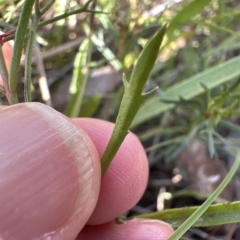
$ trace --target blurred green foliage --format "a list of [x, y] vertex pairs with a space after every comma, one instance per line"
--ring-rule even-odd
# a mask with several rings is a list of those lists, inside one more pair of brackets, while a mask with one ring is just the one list
[[[221, 153], [232, 155], [234, 146], [239, 145], [239, 141], [231, 137], [231, 133], [240, 134], [239, 120], [240, 72], [240, 55], [239, 26], [240, 4], [237, 0], [184, 0], [180, 1], [144, 0], [98, 0], [96, 6], [91, 5], [97, 1], [71, 0], [38, 0], [41, 15], [36, 34], [36, 41], [41, 48], [41, 56], [47, 76], [50, 93], [57, 96], [58, 101], [63, 102], [60, 110], [69, 116], [80, 116], [101, 118], [106, 120], [115, 121], [123, 94], [123, 84], [116, 85], [111, 90], [107, 89], [103, 93], [86, 94], [86, 88], [92, 72], [110, 66], [111, 74], [120, 73], [129, 78], [136, 60], [146, 43], [163, 24], [168, 23], [168, 28], [158, 58], [145, 87], [145, 93], [159, 85], [159, 90], [154, 96], [150, 96], [142, 105], [133, 122], [132, 129], [142, 140], [147, 151], [152, 156], [149, 160], [151, 166], [161, 161], [174, 162], [185, 147], [194, 139], [200, 139], [206, 142], [210, 156], [214, 157]], [[16, 29], [24, 1], [0, 1], [0, 28], [5, 32]], [[33, 63], [32, 79], [32, 96], [35, 101], [39, 101], [39, 89], [35, 79], [39, 73], [37, 67]], [[35, 13], [34, 9], [30, 20], [34, 20]], [[19, 81], [20, 93], [23, 87]], [[23, 57], [26, 53], [26, 47], [24, 46]], [[69, 87], [69, 91], [60, 91]], [[11, 35], [4, 40], [11, 40]], [[25, 78], [20, 71], [20, 78]], [[0, 103], [5, 103], [3, 97]]]
[[[224, 120], [226, 129], [231, 124], [238, 129], [238, 125], [231, 121], [238, 116], [239, 100], [239, 67], [239, 47], [238, 17], [240, 13], [240, 4], [233, 0], [208, 0], [162, 1], [134, 0], [114, 1], [99, 0], [95, 10], [101, 12], [94, 15], [93, 26], [89, 26], [89, 13], [79, 13], [49, 24], [37, 31], [37, 38], [42, 47], [43, 53], [79, 37], [93, 42], [93, 47], [91, 59], [85, 56], [87, 51], [82, 51], [80, 46], [78, 56], [75, 49], [70, 48], [60, 53], [64, 58], [59, 59], [59, 54], [48, 59], [45, 63], [51, 71], [57, 71], [73, 61], [76, 55], [82, 61], [77, 63], [80, 67], [80, 71], [86, 68], [92, 70], [110, 65], [115, 71], [123, 73], [128, 77], [135, 61], [145, 43], [162, 24], [168, 23], [168, 29], [163, 46], [146, 87], [146, 91], [159, 85], [159, 93], [151, 97], [143, 104], [132, 125], [136, 132], [147, 142], [161, 134], [161, 141], [147, 150], [162, 151], [154, 161], [163, 160], [173, 160], [194, 137], [207, 141], [210, 155], [215, 157], [224, 137], [218, 133], [218, 127]], [[93, 116], [115, 121], [123, 90], [121, 86], [113, 91], [102, 95], [87, 96], [75, 106], [79, 97], [75, 96], [68, 104], [68, 109], [64, 112], [72, 116]], [[16, 28], [23, 1], [2, 1], [0, 5], [1, 13], [0, 26], [4, 32]], [[42, 22], [62, 14], [74, 11], [82, 6], [86, 1], [69, 0], [63, 1], [57, 0], [41, 19]], [[73, 74], [73, 81], [76, 85], [75, 89], [84, 95], [85, 84], [76, 83], [77, 76]], [[50, 1], [39, 1], [42, 8]], [[89, 111], [84, 105], [90, 103], [93, 110]], [[68, 111], [77, 107], [75, 115]], [[63, 79], [59, 78], [59, 85], [63, 84]], [[158, 131], [151, 131], [157, 125]], [[109, 109], [106, 114], [106, 103]], [[173, 131], [164, 131], [171, 128]], [[88, 38], [90, 31], [92, 36]], [[76, 67], [73, 73], [77, 72]], [[70, 88], [73, 89], [73, 82]], [[84, 85], [84, 89], [80, 88]]]

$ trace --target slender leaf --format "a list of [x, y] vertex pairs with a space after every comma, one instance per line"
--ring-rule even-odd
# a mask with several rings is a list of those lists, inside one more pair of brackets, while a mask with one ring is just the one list
[[[205, 91], [201, 84], [202, 83], [206, 85], [209, 90], [224, 83], [236, 77], [240, 74], [240, 67], [239, 69], [240, 61], [240, 56], [238, 56], [218, 65], [208, 69], [174, 85], [168, 88], [164, 93], [164, 97], [170, 99], [175, 100], [179, 100], [182, 95], [186, 100], [191, 99], [201, 94]], [[136, 116], [131, 126], [134, 127], [156, 116], [157, 116], [165, 111], [170, 109], [174, 107], [174, 104], [169, 104], [161, 102], [160, 96], [153, 96], [146, 101], [142, 106]]]
[[235, 133], [239, 134], [240, 132], [240, 127], [237, 125], [229, 121], [225, 120], [221, 120], [220, 123], [220, 125], [229, 129]]
[[19, 70], [20, 66], [20, 63], [24, 41], [26, 35], [30, 17], [31, 15], [32, 8], [34, 4], [35, 0], [26, 0], [24, 3], [23, 8], [18, 24], [15, 36], [15, 42], [13, 50], [13, 55], [11, 63], [11, 65], [9, 73], [9, 84], [10, 92], [11, 92], [13, 96], [12, 97], [13, 103], [18, 103], [18, 99], [16, 91], [17, 87]]
[[[137, 112], [142, 102], [153, 93], [156, 89], [144, 94], [142, 92], [148, 78], [158, 55], [158, 50], [162, 42], [166, 30], [166, 26], [163, 26], [148, 42], [139, 56], [130, 78], [128, 82], [126, 78], [123, 78], [124, 88], [124, 94], [121, 103], [115, 126], [111, 137], [104, 153], [101, 160], [102, 171], [102, 175], [104, 175], [108, 168], [113, 158], [117, 152], [121, 144], [128, 133], [131, 124], [133, 119]], [[148, 60], [146, 63], [146, 58]]]
[[[240, 201], [237, 202], [214, 204], [207, 209], [206, 212], [191, 226], [198, 227], [215, 226], [225, 224], [240, 222]], [[161, 220], [169, 223], [174, 227], [178, 227], [200, 207], [189, 207], [187, 208], [180, 208], [170, 209], [159, 212], [144, 214], [136, 216], [134, 217], [141, 218], [148, 218]]]
[[83, 96], [83, 92], [80, 90], [85, 87], [84, 86], [84, 80], [86, 76], [87, 70], [87, 60], [89, 43], [88, 39], [85, 39], [81, 44], [79, 48], [79, 50], [75, 58], [73, 75], [69, 91], [70, 91], [70, 100], [68, 104], [67, 110], [65, 112], [66, 115], [70, 117], [78, 117], [82, 101]]
[[194, 21], [195, 23], [205, 26], [209, 27], [211, 29], [215, 29], [231, 34], [231, 36], [235, 36], [234, 35], [238, 37], [240, 37], [240, 33], [237, 31], [232, 30], [231, 28], [227, 28], [213, 23], [212, 22], [208, 22], [200, 20], [201, 21]]
[[[183, 236], [184, 233], [195, 223], [200, 221], [203, 225], [205, 223], [205, 219], [202, 216], [210, 206], [211, 204], [224, 189], [231, 180], [238, 169], [240, 164], [240, 152], [238, 152], [234, 163], [229, 172], [221, 183], [217, 188], [205, 202], [179, 227], [168, 239], [169, 240], [174, 240], [178, 239]], [[228, 206], [231, 204], [226, 204], [224, 209], [225, 215], [224, 213], [221, 217], [219, 216], [213, 220], [213, 216], [214, 214], [209, 215], [209, 220], [210, 226], [226, 224], [227, 223], [239, 222], [240, 220], [240, 211], [237, 215], [237, 213], [236, 209], [231, 211], [230, 207]], [[219, 211], [215, 209], [215, 214], [217, 215]], [[229, 222], [229, 220], [231, 215], [231, 222]]]

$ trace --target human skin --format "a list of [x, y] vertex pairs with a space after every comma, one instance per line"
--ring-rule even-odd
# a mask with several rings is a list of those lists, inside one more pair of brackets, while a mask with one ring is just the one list
[[[0, 163], [0, 174], [1, 178], [0, 185], [0, 204], [2, 208], [0, 212], [0, 238], [5, 239], [49, 239], [67, 239], [72, 240], [76, 239], [91, 240], [126, 239], [127, 235], [129, 240], [140, 239], [166, 239], [173, 231], [169, 225], [160, 221], [135, 219], [119, 225], [114, 222], [114, 218], [128, 210], [138, 202], [145, 189], [148, 176], [148, 167], [146, 155], [140, 142], [134, 134], [128, 134], [109, 169], [101, 181], [100, 158], [106, 146], [114, 126], [112, 123], [95, 119], [69, 119], [52, 109], [41, 104], [33, 103], [29, 104], [21, 104], [0, 108], [0, 144], [1, 148]], [[78, 159], [78, 149], [83, 149], [83, 159]], [[76, 156], [71, 158], [72, 150]], [[65, 139], [65, 133], [69, 135]]]
[[[148, 162], [144, 149], [136, 136], [132, 133], [128, 134], [105, 175], [101, 179], [100, 159], [106, 147], [115, 124], [101, 120], [88, 118], [82, 119], [70, 119], [50, 108], [38, 103], [26, 103], [9, 106], [0, 106], [0, 202], [1, 209], [0, 214], [0, 239], [9, 240], [29, 240], [33, 239], [70, 240], [78, 239], [83, 240], [125, 240], [127, 235], [127, 240], [165, 240], [173, 231], [170, 225], [160, 221], [136, 219], [129, 221], [125, 221], [120, 225], [115, 223], [114, 219], [131, 208], [139, 201], [146, 187], [148, 176]], [[9, 70], [12, 54], [12, 46], [8, 43], [4, 43], [3, 51], [7, 67]]]

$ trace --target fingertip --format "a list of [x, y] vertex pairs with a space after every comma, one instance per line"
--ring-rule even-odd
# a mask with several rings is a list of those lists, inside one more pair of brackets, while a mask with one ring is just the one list
[[[108, 170], [102, 179], [99, 197], [96, 207], [87, 224], [102, 224], [112, 220], [134, 206], [140, 199], [145, 190], [148, 179], [148, 161], [144, 150], [139, 140], [131, 131], [126, 137]], [[112, 133], [114, 126], [114, 124], [102, 120], [94, 119], [87, 119], [74, 119], [75, 122], [85, 130], [92, 140], [97, 149], [100, 156], [101, 157], [106, 147]]]
[[156, 220], [144, 219], [134, 219], [129, 221], [126, 221], [122, 224], [117, 224], [114, 222], [107, 223], [102, 225], [94, 226], [85, 226], [81, 233], [79, 234], [77, 239], [100, 240], [125, 240], [127, 235], [127, 240], [139, 240], [137, 239], [146, 240], [167, 240], [169, 236], [173, 233], [172, 227], [168, 224], [164, 222]]
[[1, 178], [0, 185], [0, 193], [1, 191], [0, 202], [1, 207], [0, 218], [5, 220], [0, 222], [0, 238], [9, 239], [38, 239], [42, 238], [61, 239], [74, 239], [89, 218], [96, 203], [98, 196], [100, 185], [100, 169], [99, 158], [93, 144], [90, 146], [88, 142], [89, 140], [85, 133], [71, 123], [69, 119], [49, 107], [39, 103], [29, 103], [25, 104], [18, 104], [4, 108], [1, 112], [0, 122], [1, 128], [0, 135], [1, 155], [0, 162], [1, 166], [0, 171]]

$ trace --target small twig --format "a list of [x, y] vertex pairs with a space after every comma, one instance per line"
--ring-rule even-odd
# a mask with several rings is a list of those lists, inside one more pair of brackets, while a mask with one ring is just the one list
[[[88, 8], [89, 4], [94, 0], [89, 0], [83, 7], [70, 11], [69, 11], [65, 13], [55, 17], [48, 20], [43, 21], [38, 24], [38, 29], [39, 29], [51, 23], [53, 23], [62, 19], [64, 19], [72, 15], [73, 15], [84, 12], [91, 13], [98, 13], [107, 14], [106, 12], [93, 10], [89, 9]], [[5, 38], [3, 42], [5, 42], [13, 39], [14, 38], [14, 34], [13, 36], [9, 36]]]
[[45, 14], [55, 2], [57, 0], [51, 0], [47, 5], [42, 8], [40, 12], [41, 14], [41, 16]]
[[233, 236], [237, 228], [237, 224], [235, 223], [233, 224], [232, 224], [229, 226], [230, 230], [229, 228], [228, 232], [226, 236], [226, 240], [230, 240], [233, 239]]
[[91, 12], [93, 11], [88, 9], [89, 4], [94, 0], [90, 0], [82, 7], [81, 8], [66, 12], [50, 19], [43, 21], [39, 23], [38, 28], [44, 27], [45, 26], [51, 23], [58, 21], [62, 19], [64, 19], [72, 15], [73, 15], [84, 12]]
[[31, 83], [32, 64], [33, 47], [34, 45], [35, 37], [38, 25], [38, 21], [39, 21], [41, 15], [40, 10], [39, 4], [38, 0], [35, 0], [35, 14], [34, 16], [32, 25], [29, 32], [29, 36], [26, 51], [25, 70], [24, 92], [25, 98], [25, 102], [31, 102], [31, 88], [32, 82]]
[[3, 39], [8, 37], [14, 34], [15, 34], [16, 30], [14, 29], [11, 30], [6, 33], [4, 33], [0, 35], [1, 43], [6, 42], [4, 41], [3, 40]]
[[42, 98], [46, 105], [52, 106], [52, 103], [49, 89], [48, 87], [47, 78], [44, 66], [43, 60], [41, 56], [40, 47], [39, 49], [39, 45], [35, 40], [34, 49], [35, 55], [36, 57], [35, 62], [39, 75], [39, 79], [38, 81], [41, 94]]
[[70, 48], [74, 48], [78, 47], [80, 43], [84, 41], [85, 37], [78, 37], [80, 38], [76, 38], [76, 39], [69, 42], [63, 44], [57, 47], [55, 47], [45, 52], [41, 53], [41, 57], [44, 59], [46, 59], [54, 56], [58, 54], [60, 54], [64, 52]]
[[93, 0], [91, 7], [90, 11], [91, 9], [93, 11], [90, 15], [89, 25], [91, 32], [91, 36], [94, 30], [94, 18], [95, 14], [94, 10], [95, 10], [97, 4], [97, 0]]
[[25, 37], [27, 32], [28, 26], [29, 21], [33, 5], [34, 5], [34, 0], [25, 0], [23, 7], [23, 8], [19, 21], [15, 36], [15, 43], [13, 51], [13, 57], [11, 63], [10, 71], [9, 76], [9, 85], [11, 102], [14, 103], [18, 103], [18, 99], [16, 89], [17, 89], [18, 77], [19, 70], [22, 52]]
[[[44, 52], [40, 52], [41, 56], [41, 59], [44, 60], [55, 56], [59, 54], [64, 53], [71, 48], [75, 48], [79, 47], [80, 43], [82, 43], [84, 41], [85, 37], [81, 37], [74, 40], [64, 43], [61, 45], [57, 47], [55, 47]], [[25, 62], [25, 61], [24, 57], [23, 60], [21, 62], [21, 66], [24, 66]], [[35, 55], [33, 55], [32, 62], [35, 63]]]

